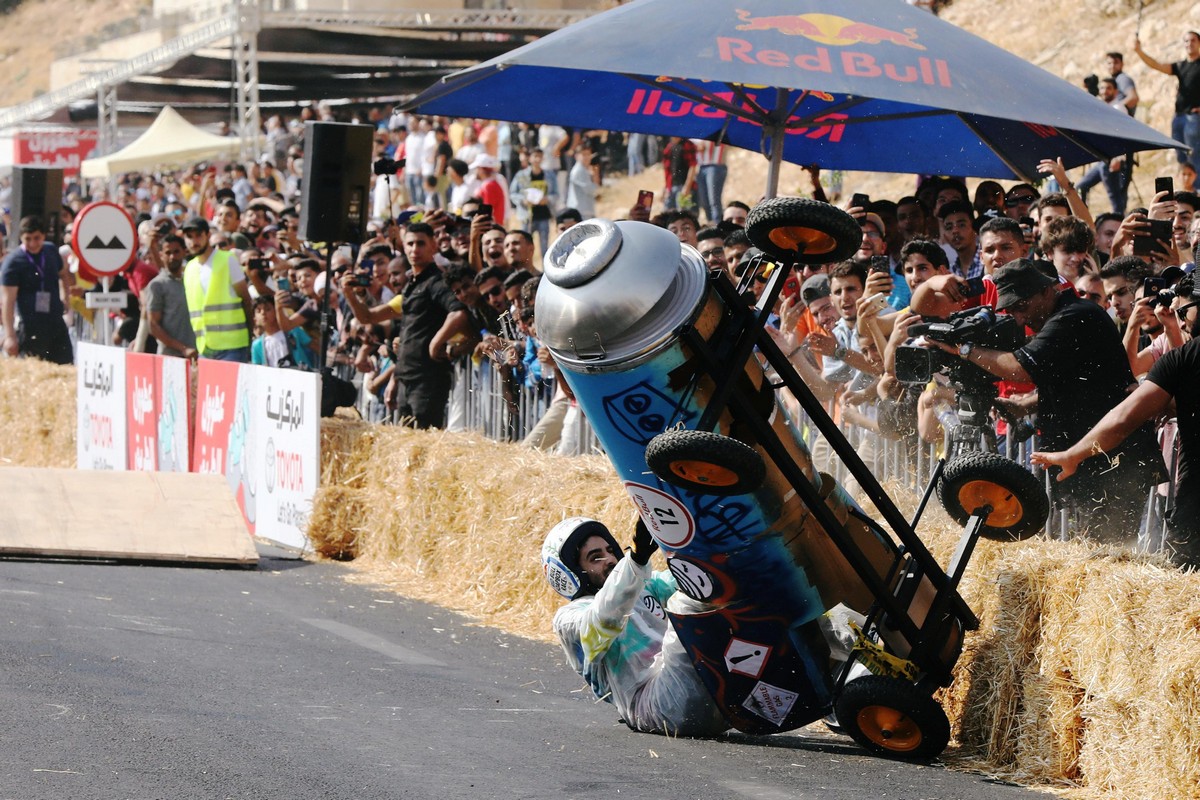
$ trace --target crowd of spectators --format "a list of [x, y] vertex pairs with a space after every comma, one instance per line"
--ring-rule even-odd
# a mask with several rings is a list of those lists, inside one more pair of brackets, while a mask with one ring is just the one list
[[[374, 126], [374, 159], [392, 159], [397, 171], [374, 177], [366, 241], [332, 251], [299, 238], [304, 121], [340, 119], [327, 105], [266, 121], [265, 151], [251, 163], [195, 164], [185, 170], [122, 176], [111, 198], [139, 221], [139, 256], [112, 288], [129, 290], [130, 302], [112, 326], [112, 342], [140, 350], [308, 369], [327, 363], [343, 378], [361, 377], [364, 415], [428, 428], [470, 425], [454, 384], [487, 378], [503, 398], [494, 414], [515, 419], [521, 396], [539, 396], [540, 422], [528, 436], [510, 420], [505, 434], [544, 448], [560, 446], [563, 428], [578, 410], [535, 330], [541, 257], [557, 234], [595, 213], [596, 196], [608, 173], [660, 170], [662, 193], [630, 207], [627, 217], [663, 226], [756, 298], [765, 284], [757, 254], [743, 230], [751, 203], [724, 197], [725, 151], [711, 142], [481, 120], [407, 117], [376, 107], [347, 120]], [[967, 359], [1000, 382], [995, 431], [1002, 446], [1016, 419], [1039, 431], [1042, 450], [1063, 453], [1087, 435], [1170, 352], [1186, 348], [1197, 322], [1193, 268], [1200, 227], [1187, 159], [1176, 178], [1184, 190], [1158, 193], [1146, 208], [1093, 215], [1060, 162], [1049, 157], [1041, 163], [1045, 184], [980, 182], [973, 192], [957, 177], [922, 177], [911, 195], [892, 199], [855, 197], [847, 210], [862, 226], [861, 248], [847, 262], [799, 268], [798, 280], [774, 310], [774, 332], [798, 372], [842, 424], [890, 437], [940, 442], [954, 421], [953, 387], [940, 377], [921, 387], [897, 379], [896, 354], [914, 324], [984, 304], [1004, 309], [1025, 326], [1029, 340], [1015, 352], [945, 348], [947, 357]], [[1181, 413], [1178, 438], [1171, 423], [1149, 421], [1103, 449], [1110, 458], [1086, 461], [1059, 485], [1058, 500], [1087, 510], [1093, 536], [1133, 545], [1141, 503], [1169, 465], [1183, 478], [1187, 464], [1174, 449], [1195, 434]], [[26, 321], [72, 313], [91, 316], [81, 297], [89, 288], [69, 247], [38, 252], [38, 224], [20, 221], [23, 246], [4, 262], [6, 350], [69, 361], [56, 337], [46, 351], [18, 337], [12, 302]], [[64, 224], [88, 201], [109, 196], [106, 184], [67, 186]], [[827, 200], [819, 169], [809, 168], [814, 199]], [[1148, 236], [1155, 222], [1169, 226], [1170, 235]]]

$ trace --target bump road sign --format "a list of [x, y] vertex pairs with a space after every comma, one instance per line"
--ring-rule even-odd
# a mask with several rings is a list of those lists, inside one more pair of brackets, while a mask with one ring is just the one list
[[80, 261], [98, 275], [113, 276], [125, 270], [133, 260], [137, 250], [137, 240], [136, 227], [132, 218], [122, 207], [107, 201], [93, 202], [81, 210], [74, 220], [71, 244]]

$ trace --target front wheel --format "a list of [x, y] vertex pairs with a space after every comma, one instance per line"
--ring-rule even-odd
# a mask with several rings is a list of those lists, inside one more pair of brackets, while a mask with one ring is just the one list
[[950, 736], [950, 725], [944, 710], [933, 698], [908, 681], [875, 675], [868, 675], [846, 684], [836, 704], [836, 714], [839, 725], [858, 743], [873, 754], [901, 760], [928, 761], [937, 757], [947, 746]]
[[759, 488], [765, 478], [766, 470], [763, 459], [754, 449], [740, 441], [713, 432], [690, 430], [670, 430], [656, 436], [649, 442], [646, 451], [646, 462], [652, 472], [667, 484], [688, 490], [712, 495], [727, 496], [749, 493]]
[[858, 222], [843, 210], [822, 202], [803, 198], [779, 197], [762, 201], [747, 216], [746, 234], [754, 245], [771, 256], [792, 263], [828, 263], [847, 259], [861, 247], [862, 230]]
[[980, 535], [993, 540], [1013, 541], [1027, 538], [1041, 532], [1049, 512], [1049, 500], [1041, 483], [1033, 474], [1016, 463], [995, 453], [972, 452], [948, 461], [938, 486], [938, 497], [945, 510], [960, 524], [965, 524], [972, 514], [985, 508], [991, 508], [986, 522]]

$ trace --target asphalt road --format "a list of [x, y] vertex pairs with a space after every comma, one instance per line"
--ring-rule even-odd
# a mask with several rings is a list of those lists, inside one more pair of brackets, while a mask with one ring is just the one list
[[293, 560], [266, 549], [259, 570], [234, 570], [82, 563], [0, 561], [0, 798], [7, 800], [143, 798], [354, 798], [437, 798], [659, 798], [775, 800], [885, 798], [915, 800], [1037, 797], [1041, 794], [932, 766], [908, 765], [867, 756], [847, 739], [812, 731], [757, 738], [732, 735], [717, 741], [679, 740], [634, 733], [619, 723], [611, 705], [596, 703], [553, 648], [472, 624], [451, 612], [345, 581], [344, 567]]

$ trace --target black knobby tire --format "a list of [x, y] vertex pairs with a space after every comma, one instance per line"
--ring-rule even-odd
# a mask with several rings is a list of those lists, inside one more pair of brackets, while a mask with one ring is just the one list
[[868, 675], [846, 684], [835, 706], [838, 725], [859, 744], [873, 754], [901, 760], [926, 761], [934, 759], [945, 749], [950, 737], [950, 725], [944, 710], [931, 696], [909, 681], [874, 675]]
[[996, 453], [972, 452], [948, 461], [937, 488], [940, 502], [950, 516], [963, 525], [978, 507], [985, 503], [993, 508], [981, 532], [984, 537], [1004, 541], [1015, 541], [1035, 535], [1042, 530], [1049, 512], [1049, 500], [1038, 478], [1018, 464]]
[[648, 443], [646, 451], [646, 462], [652, 472], [663, 481], [676, 487], [718, 496], [730, 496], [752, 492], [760, 487], [767, 473], [763, 459], [754, 449], [740, 441], [713, 432], [690, 430], [671, 430], [658, 435]]
[[763, 201], [751, 210], [747, 218], [746, 233], [751, 242], [768, 255], [793, 263], [822, 264], [848, 259], [861, 247], [862, 230], [857, 220], [842, 210], [823, 202], [801, 198], [778, 197]]

